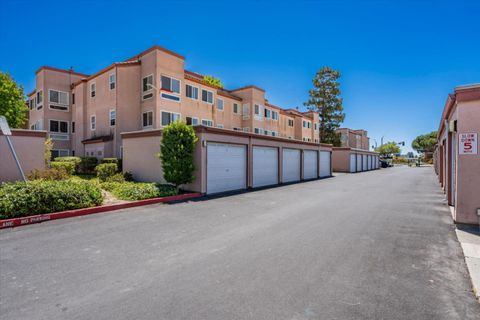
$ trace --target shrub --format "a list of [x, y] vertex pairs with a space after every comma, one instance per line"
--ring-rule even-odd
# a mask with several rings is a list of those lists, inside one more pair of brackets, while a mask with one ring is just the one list
[[123, 173], [123, 174], [125, 181], [134, 181], [133, 174], [131, 172], [127, 171]]
[[96, 166], [95, 170], [100, 181], [104, 182], [107, 178], [112, 176], [116, 174], [118, 170], [117, 164], [113, 163], [104, 163]]
[[105, 181], [108, 182], [117, 182], [122, 183], [120, 182], [125, 182], [125, 179], [123, 174], [121, 173], [117, 173], [111, 176], [108, 176]]
[[53, 143], [53, 142], [51, 138], [47, 138], [44, 143], [44, 158], [45, 166], [47, 166], [48, 167], [51, 160], [52, 155]]
[[68, 178], [69, 176], [65, 169], [63, 168], [49, 168], [51, 169], [40, 170], [36, 169], [30, 172], [27, 176], [28, 180], [37, 180], [41, 179], [46, 180], [64, 180]]
[[64, 169], [68, 175], [71, 175], [75, 173], [75, 163], [73, 162], [60, 162], [54, 161], [50, 163], [51, 168], [56, 169]]
[[107, 186], [112, 188], [112, 192], [118, 199], [125, 200], [140, 200], [159, 197], [169, 196], [176, 195], [177, 191], [175, 187], [171, 185], [163, 185], [152, 183], [138, 183], [127, 182], [123, 183], [116, 183], [116, 185]]
[[101, 163], [113, 163], [117, 164], [118, 170], [121, 171], [122, 171], [122, 159], [116, 158], [103, 158], [101, 161]]
[[81, 159], [80, 157], [70, 156], [64, 156], [62, 157], [58, 157], [54, 158], [54, 162], [70, 162], [74, 163], [75, 171], [77, 174], [80, 172], [80, 167]]
[[79, 167], [79, 169], [80, 173], [87, 174], [92, 174], [95, 172], [95, 168], [98, 162], [97, 158], [95, 157], [81, 157], [81, 161]]
[[75, 181], [71, 180], [55, 181], [36, 180], [37, 181], [9, 183], [4, 184], [0, 186], [0, 218], [4, 219], [25, 216], [33, 214], [42, 214], [67, 210], [83, 208], [100, 205], [103, 200], [101, 190], [93, 184], [86, 181]]
[[101, 184], [100, 182], [100, 187], [105, 190], [111, 192], [121, 184], [122, 183], [116, 182], [102, 182]]
[[193, 173], [195, 169], [193, 162], [193, 155], [195, 144], [198, 140], [192, 127], [182, 122], [174, 122], [164, 128], [162, 132], [161, 151], [160, 155], [165, 180], [170, 183], [175, 185], [177, 189], [182, 184], [193, 182], [194, 178]]

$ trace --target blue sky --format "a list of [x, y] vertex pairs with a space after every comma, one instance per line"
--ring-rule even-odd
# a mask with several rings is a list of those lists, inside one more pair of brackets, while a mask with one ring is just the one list
[[44, 64], [66, 69], [72, 66], [79, 72], [93, 73], [115, 61], [121, 61], [155, 44], [160, 45], [186, 56], [186, 67], [191, 70], [220, 77], [228, 89], [250, 84], [254, 84], [266, 89], [269, 102], [286, 108], [299, 106], [303, 108], [315, 72], [325, 64], [342, 71], [341, 85], [346, 117], [343, 126], [368, 130], [372, 145], [384, 135], [386, 140], [406, 141], [407, 147], [402, 150], [408, 152], [411, 141], [416, 135], [436, 130], [447, 95], [457, 85], [480, 82], [480, 1], [418, 1], [404, 0], [352, 1], [344, 0], [279, 2], [275, 1], [247, 1], [243, 2], [223, 1], [66, 1], [56, 2], [3, 0], [0, 5], [0, 70], [8, 72], [29, 91], [34, 87], [34, 71]]

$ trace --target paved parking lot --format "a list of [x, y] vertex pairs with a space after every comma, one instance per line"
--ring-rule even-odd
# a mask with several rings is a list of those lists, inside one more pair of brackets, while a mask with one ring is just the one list
[[203, 201], [166, 205], [155, 205], [109, 213], [62, 220], [0, 231], [0, 319], [222, 319], [480, 319], [480, 306], [474, 298], [460, 247], [456, 239], [454, 227], [431, 168], [397, 167], [286, 186]]

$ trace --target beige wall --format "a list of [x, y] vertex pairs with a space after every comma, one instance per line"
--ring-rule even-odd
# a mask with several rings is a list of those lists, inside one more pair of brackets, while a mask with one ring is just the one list
[[[350, 172], [350, 155], [353, 154], [377, 156], [378, 158], [379, 154], [378, 153], [364, 150], [360, 149], [344, 147], [332, 147], [332, 167], [334, 172], [346, 172], [346, 173]], [[372, 170], [377, 169], [373, 167], [374, 160], [372, 160]], [[366, 169], [362, 169], [362, 171], [367, 171]], [[368, 166], [368, 161], [367, 164]]]
[[[42, 170], [45, 168], [44, 161], [44, 143], [47, 135], [45, 131], [37, 131], [13, 129], [10, 138], [22, 168], [26, 176], [27, 174], [35, 169]], [[14, 159], [7, 144], [6, 137], [0, 133], [0, 182], [21, 180], [21, 175], [17, 167]]]

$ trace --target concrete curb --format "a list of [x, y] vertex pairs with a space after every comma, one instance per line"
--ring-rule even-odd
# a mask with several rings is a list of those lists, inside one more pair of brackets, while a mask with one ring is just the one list
[[472, 284], [472, 288], [476, 299], [480, 301], [480, 232], [478, 227], [469, 226], [461, 225], [457, 225], [456, 234], [462, 248], [465, 259], [466, 264], [469, 272]]
[[42, 214], [23, 217], [0, 220], [0, 229], [9, 228], [32, 224], [36, 223], [40, 223], [45, 221], [54, 220], [87, 215], [98, 213], [107, 212], [122, 209], [153, 204], [185, 200], [197, 198], [204, 196], [200, 193], [191, 193], [179, 195], [156, 198], [128, 202], [87, 208], [78, 209], [59, 212], [46, 214]]

